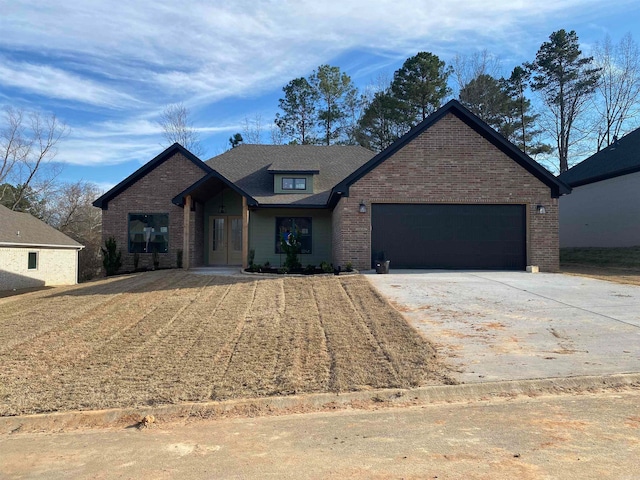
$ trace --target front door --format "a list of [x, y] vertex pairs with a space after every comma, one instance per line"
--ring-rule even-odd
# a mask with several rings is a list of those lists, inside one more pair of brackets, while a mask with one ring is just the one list
[[238, 265], [242, 264], [242, 216], [213, 216], [209, 218], [209, 265]]

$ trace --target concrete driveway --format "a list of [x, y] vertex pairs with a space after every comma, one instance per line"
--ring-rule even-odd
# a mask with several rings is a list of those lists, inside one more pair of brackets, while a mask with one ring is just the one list
[[513, 272], [393, 270], [387, 275], [368, 274], [367, 278], [420, 332], [437, 346], [440, 353], [459, 374], [457, 379], [463, 383], [640, 372], [640, 287], [560, 274]]

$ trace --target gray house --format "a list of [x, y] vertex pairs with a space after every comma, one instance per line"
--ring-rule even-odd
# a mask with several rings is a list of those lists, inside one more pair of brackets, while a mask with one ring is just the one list
[[255, 252], [255, 263], [279, 266], [283, 259], [279, 241], [290, 231], [299, 232], [301, 245], [299, 259], [303, 266], [326, 262], [344, 267], [348, 262], [358, 269], [369, 269], [380, 258], [390, 259], [395, 268], [460, 268], [524, 270], [530, 264], [544, 271], [558, 270], [558, 197], [571, 190], [458, 102], [452, 100], [378, 155], [359, 146], [269, 145], [241, 145], [204, 162], [176, 143], [93, 202], [103, 210], [103, 239], [114, 237], [123, 253], [124, 269], [132, 269], [134, 256], [145, 266], [155, 254], [162, 268], [176, 266], [178, 255], [182, 255], [184, 267], [207, 265], [246, 265], [250, 250]]
[[626, 247], [640, 245], [640, 129], [637, 129], [573, 167], [559, 176], [560, 180], [572, 187], [572, 195], [560, 197], [560, 247]]
[[78, 251], [84, 247], [69, 237], [38, 219], [27, 213], [14, 212], [0, 204], [0, 290], [20, 289], [33, 287], [53, 285], [71, 285], [77, 283], [78, 267]]

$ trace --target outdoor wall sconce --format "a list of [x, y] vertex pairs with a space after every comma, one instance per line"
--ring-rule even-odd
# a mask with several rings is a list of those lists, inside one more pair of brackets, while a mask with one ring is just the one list
[[218, 210], [219, 213], [222, 214], [227, 213], [225, 212], [225, 208], [224, 204], [221, 204]]
[[537, 205], [536, 208], [536, 212], [539, 214], [546, 214], [546, 210], [544, 206], [542, 205]]
[[367, 212], [367, 208], [363, 200], [362, 199], [359, 205], [359, 212], [361, 213], [365, 213]]

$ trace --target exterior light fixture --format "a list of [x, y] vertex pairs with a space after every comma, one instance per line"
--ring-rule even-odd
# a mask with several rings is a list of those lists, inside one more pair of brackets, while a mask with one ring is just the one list
[[218, 210], [219, 213], [222, 214], [226, 213], [224, 204], [221, 204]]
[[546, 214], [546, 210], [544, 206], [542, 205], [537, 205], [536, 208], [536, 212], [539, 214]]
[[361, 213], [365, 213], [367, 212], [367, 208], [366, 205], [362, 199], [359, 205], [359, 212]]

